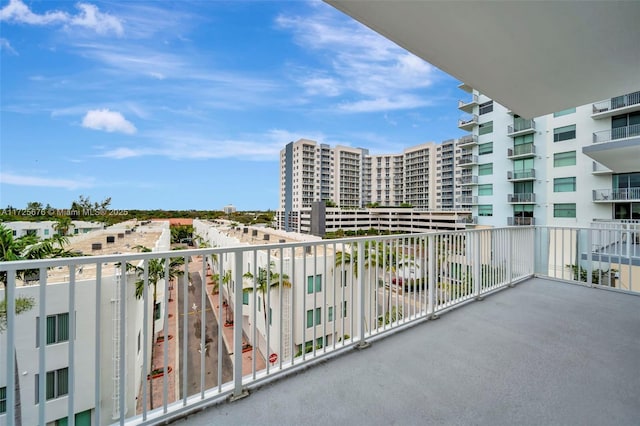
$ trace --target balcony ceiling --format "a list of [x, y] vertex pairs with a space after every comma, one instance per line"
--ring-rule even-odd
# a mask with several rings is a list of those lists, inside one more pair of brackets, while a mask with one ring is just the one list
[[637, 45], [640, 38], [640, 2], [588, 2], [576, 1], [554, 2], [520, 1], [516, 2], [462, 1], [384, 1], [323, 0], [425, 60], [483, 93], [520, 115], [529, 118], [635, 91], [639, 83], [640, 52]]
[[637, 171], [640, 157], [640, 137], [637, 137], [628, 139], [594, 144], [582, 148], [583, 153], [608, 168], [615, 173], [624, 173]]

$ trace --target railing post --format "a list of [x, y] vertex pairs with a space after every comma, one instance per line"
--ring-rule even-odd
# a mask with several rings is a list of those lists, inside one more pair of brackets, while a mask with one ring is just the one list
[[365, 292], [364, 267], [367, 260], [365, 257], [365, 246], [366, 242], [363, 241], [357, 245], [357, 255], [359, 260], [357, 266], [358, 301], [359, 306], [358, 309], [358, 313], [359, 341], [355, 348], [362, 349], [366, 348], [371, 345], [365, 341], [365, 325], [366, 321], [365, 314]]
[[[7, 424], [13, 424], [15, 417], [15, 400], [16, 396], [15, 391], [15, 366], [16, 362], [15, 358], [16, 354], [15, 345], [15, 329], [16, 325], [15, 318], [15, 270], [7, 270], [7, 282], [5, 287], [6, 295], [7, 335], [7, 344], [6, 353], [7, 351], [6, 378], [7, 382], [6, 387], [6, 414]], [[41, 335], [47, 330], [40, 330]]]
[[[593, 229], [584, 229], [587, 234], [587, 241], [586, 243], [587, 247], [586, 252], [587, 250], [587, 286], [593, 286], [593, 261], [592, 263], [593, 255], [593, 246], [592, 235]], [[581, 248], [577, 247], [578, 255], [578, 263], [576, 266], [579, 272], [580, 267], [579, 262], [580, 255], [579, 254]], [[580, 231], [578, 229], [578, 234]]]
[[432, 319], [438, 318], [435, 314], [436, 308], [436, 295], [437, 291], [436, 268], [436, 262], [435, 255], [436, 257], [435, 240], [436, 236], [431, 235], [427, 236], [428, 244], [428, 301], [427, 314]]
[[233, 351], [234, 361], [233, 366], [234, 392], [230, 399], [232, 401], [238, 400], [248, 396], [248, 391], [242, 387], [242, 303], [243, 279], [242, 275], [243, 261], [243, 252], [239, 250], [234, 253], [235, 260], [234, 289], [234, 297], [233, 312], [234, 316], [233, 335]]
[[507, 281], [509, 287], [513, 287], [513, 267], [512, 263], [513, 259], [512, 255], [513, 245], [513, 233], [516, 232], [512, 229], [508, 229], [507, 242], [507, 263], [506, 267]]
[[471, 233], [472, 247], [472, 265], [473, 287], [474, 295], [476, 300], [482, 300], [481, 291], [482, 284], [481, 283], [481, 257], [480, 253], [481, 241], [481, 233], [485, 231], [478, 231]]

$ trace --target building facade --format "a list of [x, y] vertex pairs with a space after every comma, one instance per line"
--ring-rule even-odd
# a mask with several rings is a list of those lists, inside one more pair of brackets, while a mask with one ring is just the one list
[[469, 172], [462, 174], [462, 203], [471, 207], [480, 225], [500, 226], [523, 225], [548, 225], [587, 226], [595, 220], [640, 219], [640, 99], [640, 92], [631, 93], [593, 104], [584, 105], [530, 119], [523, 118], [468, 86], [460, 85], [472, 98], [459, 102], [459, 109], [466, 114], [459, 121], [459, 128], [471, 132], [457, 143], [463, 149], [461, 166]]

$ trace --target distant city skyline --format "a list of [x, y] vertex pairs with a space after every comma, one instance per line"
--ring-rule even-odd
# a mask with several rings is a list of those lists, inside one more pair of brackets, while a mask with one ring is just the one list
[[113, 209], [220, 209], [231, 203], [239, 210], [277, 209], [279, 196], [279, 151], [289, 142], [305, 137], [321, 143], [367, 148], [373, 154], [393, 153], [421, 143], [459, 137], [457, 100], [466, 97], [457, 87], [459, 82], [322, 2], [112, 2], [92, 1], [85, 3], [13, 0], [0, 2], [1, 107], [0, 206], [24, 207], [30, 200], [65, 208], [81, 194], [97, 201], [111, 196]]

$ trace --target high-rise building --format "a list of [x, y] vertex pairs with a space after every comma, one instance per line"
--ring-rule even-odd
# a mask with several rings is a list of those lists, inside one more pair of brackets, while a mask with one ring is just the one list
[[640, 142], [640, 91], [594, 103], [575, 107], [531, 119], [525, 119], [466, 85], [461, 85], [462, 89], [471, 93], [471, 99], [459, 102], [459, 109], [468, 114], [459, 121], [459, 128], [471, 132], [468, 136], [460, 139], [459, 146], [463, 149], [461, 166], [470, 168], [472, 174], [462, 176], [463, 200], [470, 203], [480, 225], [502, 226], [509, 225], [557, 225], [586, 226], [595, 220], [640, 219], [640, 158], [637, 153]]
[[328, 207], [338, 207], [342, 209], [362, 209], [368, 207], [412, 207], [423, 211], [452, 210], [461, 207], [459, 196], [471, 196], [471, 189], [461, 187], [462, 181], [471, 171], [458, 165], [463, 160], [458, 140], [452, 139], [439, 144], [429, 142], [405, 149], [402, 153], [371, 155], [367, 149], [342, 146], [331, 147], [304, 138], [286, 145], [280, 155], [280, 201], [277, 219], [279, 228], [299, 231], [306, 226], [301, 225], [301, 211], [310, 209], [314, 202], [325, 201]]

